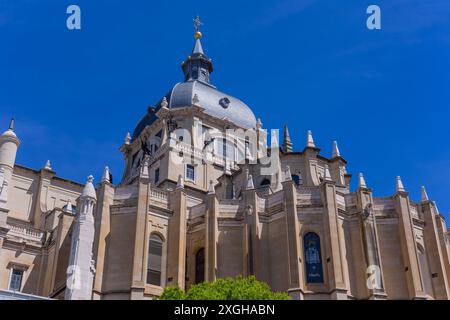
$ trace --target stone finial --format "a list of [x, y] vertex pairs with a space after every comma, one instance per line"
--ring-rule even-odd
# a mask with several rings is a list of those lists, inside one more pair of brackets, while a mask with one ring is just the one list
[[284, 181], [292, 181], [292, 177], [290, 169], [290, 166], [286, 166], [284, 172]]
[[168, 102], [166, 98], [167, 97], [163, 97], [163, 98], [160, 104], [161, 108], [167, 108], [168, 104]]
[[89, 175], [87, 179], [87, 181], [83, 190], [81, 194], [80, 198], [83, 198], [88, 197], [96, 200], [96, 192], [93, 183], [94, 177], [91, 175]]
[[284, 129], [283, 139], [283, 143], [282, 147], [284, 152], [288, 153], [293, 151], [293, 145], [290, 136], [287, 124], [285, 124]]
[[398, 177], [397, 175], [396, 180], [396, 191], [399, 192], [404, 192], [406, 191], [404, 187], [403, 183], [399, 175]]
[[421, 201], [424, 202], [429, 201], [429, 200], [426, 190], [424, 186], [421, 186]]
[[215, 189], [213, 180], [210, 180], [208, 188], [208, 194], [215, 194]]
[[184, 187], [184, 180], [181, 174], [180, 176], [179, 174], [176, 187], [178, 189], [183, 189]]
[[331, 177], [331, 175], [329, 169], [329, 165], [327, 164], [325, 164], [325, 168], [324, 181], [333, 181]]
[[72, 214], [73, 212], [73, 207], [70, 199], [68, 199], [65, 209], [65, 212], [70, 213]]
[[310, 147], [315, 148], [315, 144], [313, 139], [312, 132], [311, 130], [308, 130], [307, 134], [307, 138], [306, 147]]
[[252, 175], [248, 175], [246, 187], [246, 190], [250, 190], [255, 188], [254, 187], [253, 179]]
[[131, 143], [131, 136], [129, 132], [128, 131], [125, 137], [124, 142], [127, 146], [128, 145]]
[[332, 158], [336, 158], [341, 156], [340, 153], [338, 146], [337, 141], [333, 141]]
[[363, 173], [359, 173], [359, 180], [358, 187], [361, 188], [367, 188], [367, 187], [364, 176], [363, 177]]
[[199, 98], [197, 94], [194, 94], [193, 99], [192, 97], [192, 102], [194, 105], [198, 105], [199, 101], [200, 102]]
[[263, 125], [261, 120], [259, 117], [257, 120], [256, 127], [257, 129], [261, 129]]
[[110, 176], [110, 171], [108, 166], [105, 166], [103, 173], [102, 179], [101, 182], [103, 183], [108, 182], [106, 183], [111, 183]]
[[14, 131], [14, 118], [11, 118], [9, 126], [7, 130], [1, 134], [2, 137], [6, 136], [8, 137], [12, 137], [17, 139], [17, 137]]
[[49, 170], [52, 171], [51, 163], [50, 160], [47, 160], [44, 167], [45, 170]]

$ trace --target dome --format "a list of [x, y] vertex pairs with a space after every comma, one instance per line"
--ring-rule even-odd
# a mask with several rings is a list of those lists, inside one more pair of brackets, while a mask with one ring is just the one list
[[[177, 83], [165, 96], [169, 109], [192, 107], [194, 99], [199, 99], [195, 104], [203, 108], [205, 113], [213, 117], [220, 119], [225, 119], [244, 129], [254, 129], [256, 126], [256, 119], [251, 109], [242, 101], [234, 97], [221, 92], [212, 85], [210, 81], [210, 75], [213, 71], [213, 67], [211, 59], [205, 54], [201, 41], [201, 34], [196, 33], [194, 46], [192, 52], [182, 64], [181, 66], [184, 76], [184, 82]], [[153, 123], [157, 120], [156, 112], [161, 106], [162, 98], [156, 105], [156, 110], [149, 110], [141, 119], [136, 126], [131, 139], [135, 140], [145, 128]], [[199, 32], [198, 25], [196, 31]]]
[[[167, 100], [169, 109], [174, 109], [178, 108], [191, 107], [194, 96], [197, 95], [199, 101], [198, 105], [203, 108], [205, 113], [216, 118], [223, 119], [225, 118], [236, 125], [245, 129], [253, 129], [256, 125], [256, 120], [255, 116], [249, 107], [245, 103], [238, 99], [221, 92], [212, 86], [201, 82], [201, 81], [194, 80], [179, 83], [175, 85], [169, 93], [165, 96]], [[147, 113], [140, 121], [134, 130], [132, 138], [136, 139], [143, 130], [157, 119], [155, 113]], [[160, 108], [158, 103], [157, 111]]]

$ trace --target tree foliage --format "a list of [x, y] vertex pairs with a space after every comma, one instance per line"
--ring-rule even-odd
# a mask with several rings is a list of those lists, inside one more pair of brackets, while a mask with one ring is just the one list
[[287, 293], [281, 292], [272, 292], [268, 284], [259, 281], [253, 276], [245, 278], [240, 277], [232, 278], [219, 279], [213, 282], [205, 282], [198, 284], [192, 285], [186, 293], [178, 287], [166, 287], [163, 293], [159, 299], [164, 300], [290, 300], [291, 298]]

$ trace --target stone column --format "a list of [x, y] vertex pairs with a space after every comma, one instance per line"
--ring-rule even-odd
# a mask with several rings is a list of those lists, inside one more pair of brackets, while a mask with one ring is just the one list
[[72, 243], [69, 264], [67, 286], [65, 293], [65, 300], [92, 300], [92, 295], [93, 281], [95, 272], [92, 257], [92, 250], [94, 239], [94, 215], [93, 217], [94, 208], [97, 199], [95, 189], [92, 183], [93, 177], [90, 175], [84, 189], [78, 200], [77, 208], [78, 212], [75, 226], [72, 235]]

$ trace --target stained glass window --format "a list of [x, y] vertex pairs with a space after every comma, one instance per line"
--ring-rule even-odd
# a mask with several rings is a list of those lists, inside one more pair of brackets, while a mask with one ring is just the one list
[[304, 251], [305, 259], [306, 277], [307, 283], [323, 283], [323, 270], [321, 257], [320, 238], [316, 233], [307, 233], [304, 237]]

